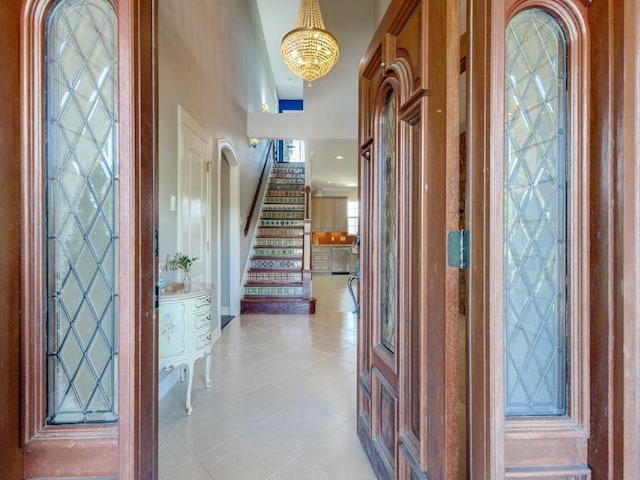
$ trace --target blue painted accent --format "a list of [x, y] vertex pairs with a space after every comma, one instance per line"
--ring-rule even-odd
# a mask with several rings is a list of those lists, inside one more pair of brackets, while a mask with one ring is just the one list
[[285, 111], [303, 111], [303, 100], [293, 100], [279, 99], [279, 113], [283, 113]]

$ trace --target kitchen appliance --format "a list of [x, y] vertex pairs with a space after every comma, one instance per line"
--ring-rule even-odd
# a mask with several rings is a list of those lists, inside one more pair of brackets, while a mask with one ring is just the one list
[[351, 246], [334, 246], [332, 250], [332, 273], [337, 274], [349, 274], [350, 272], [351, 250]]

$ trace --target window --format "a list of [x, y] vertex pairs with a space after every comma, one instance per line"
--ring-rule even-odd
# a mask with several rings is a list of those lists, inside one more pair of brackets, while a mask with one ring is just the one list
[[567, 268], [568, 258], [567, 141], [567, 92], [566, 88], [567, 66], [567, 40], [561, 24], [551, 15], [539, 9], [524, 10], [514, 17], [507, 28], [506, 89], [507, 106], [506, 127], [505, 229], [506, 281], [505, 304], [506, 316], [506, 416], [565, 415], [567, 410]]
[[359, 215], [359, 205], [358, 201], [348, 201], [348, 235], [358, 235]]

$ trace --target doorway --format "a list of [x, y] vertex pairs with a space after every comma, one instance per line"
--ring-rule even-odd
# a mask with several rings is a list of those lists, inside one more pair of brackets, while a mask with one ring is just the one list
[[232, 317], [240, 315], [241, 281], [241, 273], [243, 268], [240, 257], [240, 249], [231, 247], [240, 245], [241, 235], [240, 189], [240, 175], [239, 160], [231, 141], [227, 139], [218, 139], [218, 163], [220, 171], [218, 185], [220, 210], [219, 214], [220, 222], [220, 247], [219, 251], [220, 257], [218, 264], [220, 265], [218, 283], [221, 290], [219, 311], [224, 315]]

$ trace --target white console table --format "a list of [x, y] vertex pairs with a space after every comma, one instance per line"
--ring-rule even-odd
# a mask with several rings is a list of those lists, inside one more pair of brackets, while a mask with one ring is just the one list
[[[212, 314], [213, 286], [208, 284], [199, 284], [193, 286], [189, 293], [183, 290], [172, 293], [161, 294], [159, 298], [159, 369], [164, 370], [171, 370], [178, 367], [186, 367], [188, 375], [186, 399], [186, 411], [189, 416], [192, 412], [191, 396], [195, 364], [198, 359], [205, 358], [205, 384], [207, 388], [211, 386], [210, 373], [211, 352], [214, 340], [213, 335]], [[184, 379], [181, 370], [181, 379]]]

